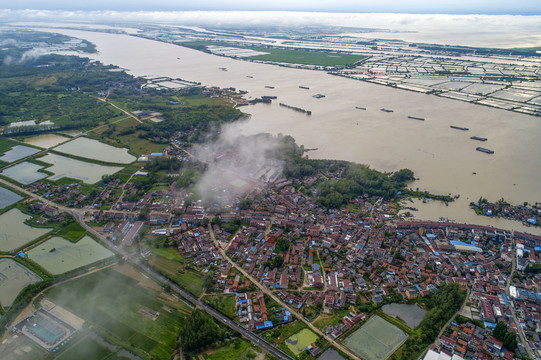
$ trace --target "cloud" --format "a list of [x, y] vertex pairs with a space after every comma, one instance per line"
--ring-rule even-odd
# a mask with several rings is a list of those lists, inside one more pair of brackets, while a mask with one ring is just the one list
[[276, 137], [266, 134], [247, 136], [240, 134], [240, 128], [238, 124], [231, 124], [222, 127], [217, 140], [194, 146], [191, 150], [197, 160], [207, 165], [207, 170], [196, 186], [204, 201], [220, 201], [228, 203], [240, 198], [251, 191], [271, 180], [275, 180], [282, 172], [282, 163], [273, 156], [274, 152], [280, 144], [280, 140]]

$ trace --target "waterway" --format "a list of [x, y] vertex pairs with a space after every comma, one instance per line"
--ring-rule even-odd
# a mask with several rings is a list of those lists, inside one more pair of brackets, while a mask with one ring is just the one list
[[[413, 170], [419, 179], [411, 187], [436, 193], [461, 195], [459, 200], [434, 212], [430, 210], [418, 211], [427, 219], [449, 218], [454, 220], [458, 215], [466, 222], [491, 224], [491, 218], [479, 218], [468, 207], [469, 202], [482, 196], [492, 201], [502, 198], [513, 203], [541, 202], [541, 160], [538, 137], [541, 132], [540, 118], [439, 97], [411, 92], [334, 76], [322, 72], [281, 67], [226, 58], [208, 54], [174, 45], [126, 35], [56, 29], [52, 31], [90, 40], [100, 52], [89, 56], [106, 64], [115, 64], [138, 76], [165, 76], [199, 82], [208, 86], [232, 87], [248, 91], [249, 98], [275, 94], [279, 99], [273, 104], [259, 104], [241, 109], [251, 114], [250, 120], [242, 124], [239, 131], [248, 134], [264, 132], [289, 134], [306, 147], [319, 149], [309, 153], [312, 158], [340, 159], [364, 163], [383, 171], [392, 171], [407, 167]], [[482, 145], [495, 151], [492, 156], [475, 150], [479, 143], [469, 138], [474, 135], [488, 137], [488, 141]], [[311, 116], [279, 106], [278, 102], [312, 111]], [[469, 131], [451, 130], [450, 125], [469, 127]], [[513, 222], [511, 228], [520, 230], [524, 229], [520, 223]], [[409, 115], [424, 118], [426, 121], [407, 119]], [[316, 99], [311, 97], [317, 93], [324, 94], [326, 98]], [[392, 113], [380, 111], [381, 108], [393, 109]], [[300, 84], [311, 89], [300, 89]], [[355, 109], [364, 106], [367, 111]]]

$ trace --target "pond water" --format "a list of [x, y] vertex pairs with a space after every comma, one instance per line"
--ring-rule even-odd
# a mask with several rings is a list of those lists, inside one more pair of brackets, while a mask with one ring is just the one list
[[48, 175], [39, 171], [43, 166], [32, 163], [26, 161], [19, 164], [13, 166], [2, 171], [1, 174], [10, 178], [22, 184], [27, 185], [44, 178]]
[[22, 199], [23, 197], [5, 188], [1, 187], [0, 188], [0, 210]]
[[61, 274], [93, 263], [110, 257], [114, 255], [111, 251], [99, 244], [87, 235], [76, 243], [73, 243], [60, 237], [54, 237], [28, 251], [28, 258], [37, 263], [51, 273], [55, 275]]
[[22, 289], [24, 289], [27, 285], [35, 283], [43, 280], [39, 276], [24, 266], [11, 259], [3, 258], [0, 261], [0, 303], [4, 308], [10, 306]]
[[95, 164], [73, 159], [56, 154], [47, 154], [46, 156], [39, 158], [39, 160], [53, 165], [46, 169], [55, 174], [49, 178], [52, 180], [57, 180], [66, 177], [78, 179], [90, 184], [100, 181], [102, 176], [112, 174], [123, 169], [122, 167], [107, 166]]
[[22, 145], [16, 145], [9, 150], [4, 153], [3, 156], [0, 157], [0, 161], [11, 163], [11, 162], [19, 160], [36, 153], [40, 151], [40, 150], [35, 148]]
[[96, 140], [83, 137], [76, 138], [78, 139], [70, 141], [55, 148], [56, 151], [81, 157], [112, 163], [130, 163], [136, 160], [135, 156], [130, 155], [127, 148], [119, 148], [102, 143]]
[[43, 148], [50, 148], [68, 140], [69, 138], [62, 136], [54, 134], [42, 134], [24, 140], [26, 143]]
[[423, 318], [427, 310], [422, 309], [416, 304], [407, 304], [394, 303], [382, 306], [382, 311], [386, 314], [391, 316], [395, 318], [399, 318], [405, 322], [407, 326], [413, 329], [419, 325]]
[[14, 208], [0, 215], [0, 251], [10, 251], [21, 247], [52, 230], [48, 228], [38, 228], [29, 226], [24, 223], [25, 220], [33, 218], [29, 215], [25, 214], [16, 208]]

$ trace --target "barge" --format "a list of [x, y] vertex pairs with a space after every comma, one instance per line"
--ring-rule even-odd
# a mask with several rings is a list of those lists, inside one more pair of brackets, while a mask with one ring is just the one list
[[307, 89], [308, 91], [309, 87], [305, 86], [299, 86], [299, 88], [303, 89]]
[[382, 108], [380, 110], [384, 112], [390, 112], [388, 113], [393, 112], [394, 112], [394, 110]]
[[477, 147], [476, 150], [482, 152], [489, 154], [494, 154], [494, 151], [492, 150], [481, 147]]
[[354, 108], [361, 110], [366, 110], [366, 108], [365, 107], [361, 107], [357, 106]]
[[457, 126], [451, 125], [450, 128], [451, 128], [464, 131], [468, 131], [469, 129], [469, 128]]
[[265, 86], [265, 88], [272, 89], [276, 88], [273, 86]]
[[471, 136], [473, 137], [470, 137], [470, 139], [481, 141], [487, 141], [487, 138], [475, 136]]
[[422, 118], [413, 116], [408, 116], [409, 119], [413, 119], [423, 121], [426, 119]]

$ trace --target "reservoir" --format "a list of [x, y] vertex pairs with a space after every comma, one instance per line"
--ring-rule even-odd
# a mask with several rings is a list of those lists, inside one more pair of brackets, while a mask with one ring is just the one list
[[[434, 220], [445, 217], [456, 220], [497, 226], [493, 219], [476, 216], [468, 207], [469, 201], [476, 201], [482, 196], [493, 202], [501, 198], [515, 204], [541, 202], [541, 159], [537, 136], [541, 133], [541, 118], [419, 93], [334, 76], [318, 71], [295, 69], [231, 59], [208, 54], [174, 45], [126, 35], [56, 29], [51, 31], [86, 39], [95, 44], [99, 53], [89, 56], [106, 64], [114, 64], [137, 76], [165, 76], [199, 82], [207, 86], [231, 87], [248, 91], [247, 97], [277, 96], [277, 100], [270, 104], [259, 104], [241, 109], [251, 114], [251, 119], [239, 126], [239, 131], [249, 135], [261, 132], [289, 134], [306, 147], [319, 149], [309, 153], [310, 157], [347, 160], [367, 164], [380, 171], [393, 171], [403, 168], [411, 168], [419, 179], [410, 187], [441, 194], [461, 195], [457, 202], [439, 208], [437, 213], [418, 205], [420, 218]], [[470, 133], [490, 139], [484, 145], [496, 153], [491, 155], [474, 150], [478, 145], [467, 132], [452, 130], [450, 126], [458, 123], [470, 129]], [[279, 106], [279, 102], [311, 111], [311, 116]], [[526, 229], [519, 223], [513, 222], [507, 228], [518, 230]], [[425, 121], [411, 120], [408, 116], [422, 117]], [[393, 109], [393, 113], [380, 111], [381, 108]], [[324, 94], [325, 98], [313, 98], [314, 94]], [[359, 111], [355, 106], [364, 107], [367, 111]], [[300, 89], [300, 84], [310, 89]]]

